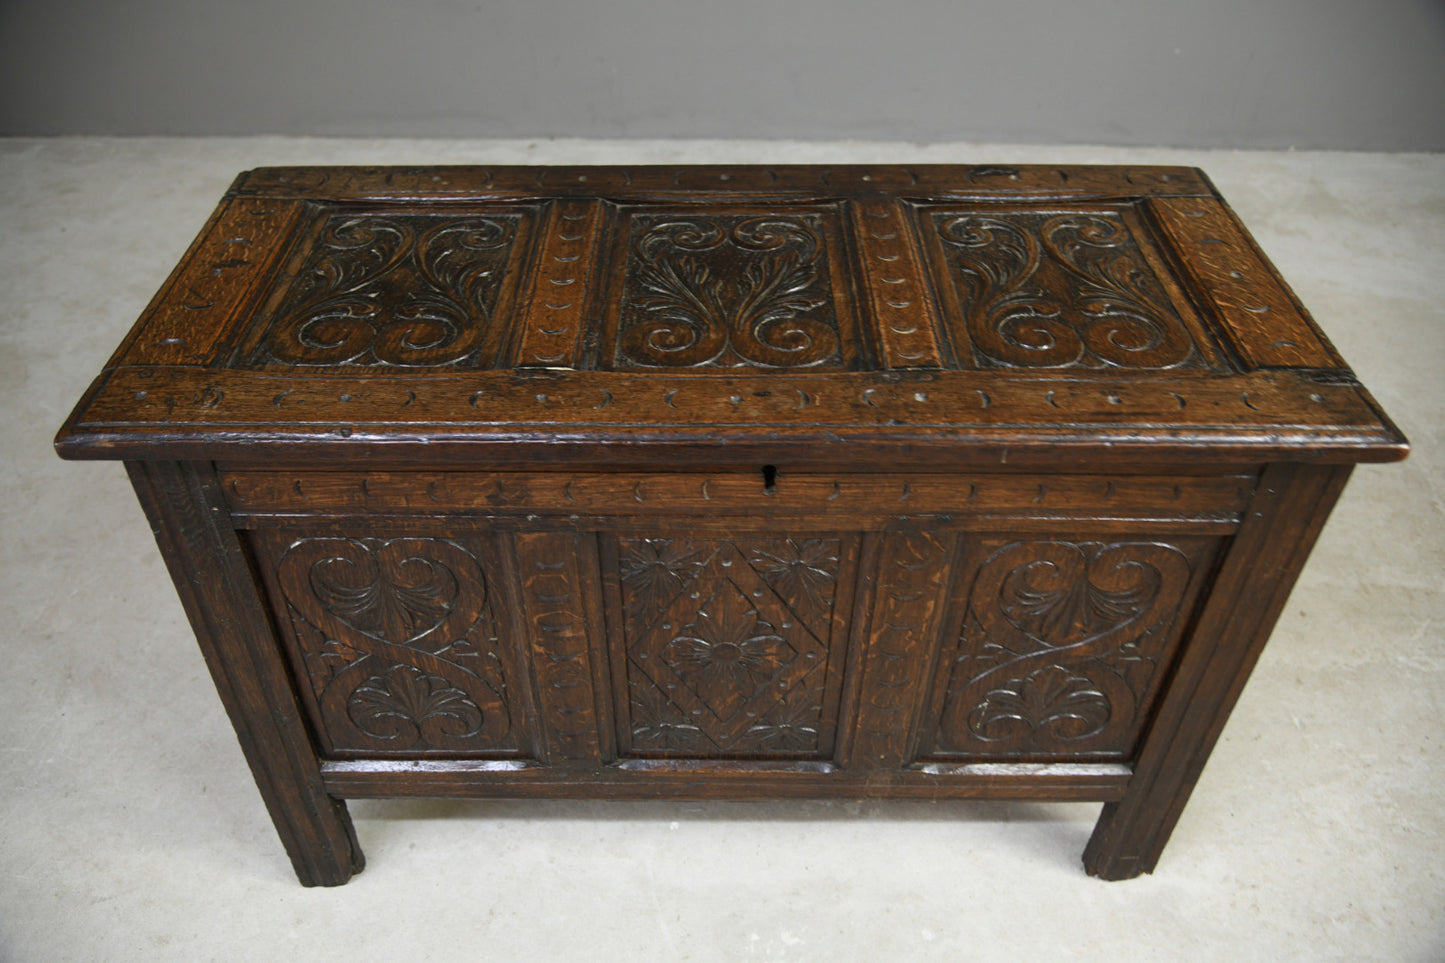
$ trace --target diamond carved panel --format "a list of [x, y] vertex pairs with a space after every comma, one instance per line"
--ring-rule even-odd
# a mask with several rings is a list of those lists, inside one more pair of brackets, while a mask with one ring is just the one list
[[630, 740], [635, 754], [674, 756], [812, 756], [824, 751], [821, 721], [826, 694], [832, 620], [838, 584], [841, 542], [835, 538], [734, 541], [663, 539], [622, 539], [618, 546], [625, 624]]

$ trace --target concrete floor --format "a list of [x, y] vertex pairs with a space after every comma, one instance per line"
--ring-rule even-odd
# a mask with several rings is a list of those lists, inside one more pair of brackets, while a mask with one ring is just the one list
[[[0, 140], [0, 400], [0, 534], [0, 958], [7, 960], [870, 960], [1445, 959], [1445, 776], [1445, 453], [1445, 155], [1216, 152], [962, 145], [598, 142], [432, 142], [258, 139]], [[304, 890], [296, 884], [211, 685], [168, 579], [119, 465], [60, 463], [49, 444], [66, 413], [179, 257], [235, 173], [256, 164], [690, 162], [1161, 162], [1203, 166], [1417, 449], [1407, 463], [1358, 469], [1154, 876], [1112, 885], [1085, 878], [1078, 861], [1098, 806], [1079, 804], [683, 804], [360, 802], [351, 804], [371, 868], [342, 889]]]

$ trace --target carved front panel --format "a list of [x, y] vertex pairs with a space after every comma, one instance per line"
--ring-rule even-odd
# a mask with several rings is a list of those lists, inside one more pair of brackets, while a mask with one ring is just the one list
[[831, 261], [829, 237], [840, 232], [840, 219], [833, 208], [723, 213], [715, 208], [695, 211], [633, 212], [628, 217], [624, 273], [611, 366], [616, 368], [697, 369], [752, 367], [795, 369], [829, 369], [843, 366], [850, 331], [843, 319], [844, 301], [834, 298], [834, 274], [843, 269]]
[[835, 651], [842, 639], [837, 606], [846, 605], [853, 547], [851, 539], [828, 536], [785, 539], [702, 540], [667, 538], [623, 538], [616, 543], [621, 591], [627, 706], [620, 735], [634, 756], [823, 758], [830, 751], [834, 727], [828, 707], [835, 703], [839, 666]]
[[985, 540], [976, 545], [977, 569], [965, 591], [966, 615], [950, 667], [931, 754], [936, 758], [979, 757], [1030, 759], [1086, 758], [1103, 760], [1128, 757], [1146, 720], [1214, 546], [1213, 540], [1177, 538], [1166, 541]]
[[243, 347], [238, 362], [241, 366], [477, 367], [505, 332], [498, 314], [502, 298], [515, 283], [508, 271], [533, 212], [526, 210], [500, 209], [456, 214], [334, 212], [311, 225], [290, 272], [270, 297], [270, 318]]
[[256, 534], [259, 556], [302, 687], [325, 750], [332, 755], [509, 755], [518, 750], [517, 713], [509, 686], [510, 664], [501, 640], [494, 582], [483, 573], [483, 541], [419, 537], [383, 538], [295, 537], [277, 531]]
[[959, 321], [953, 331], [956, 352], [964, 367], [1087, 368], [1169, 369], [1210, 366], [1212, 355], [1204, 338], [1196, 335], [1168, 294], [1133, 227], [1136, 222], [1121, 210], [1103, 208], [1065, 213], [1018, 210], [964, 210], [924, 208], [925, 224], [941, 254], [947, 281], [941, 295], [953, 297]]

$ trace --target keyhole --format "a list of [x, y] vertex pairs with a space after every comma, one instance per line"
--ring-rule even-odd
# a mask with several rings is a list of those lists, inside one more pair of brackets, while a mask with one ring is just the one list
[[776, 482], [778, 471], [775, 465], [764, 465], [761, 469], [764, 490], [765, 494], [771, 495], [775, 493], [776, 489]]

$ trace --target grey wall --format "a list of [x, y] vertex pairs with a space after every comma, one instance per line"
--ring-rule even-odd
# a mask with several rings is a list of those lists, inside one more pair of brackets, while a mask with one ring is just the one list
[[826, 0], [660, 0], [481, 2], [442, 0], [93, 0], [0, 0], [0, 134], [300, 134], [523, 137], [533, 136], [969, 140], [1198, 146], [1445, 150], [1445, 0], [1046, 0], [830, 2]]

